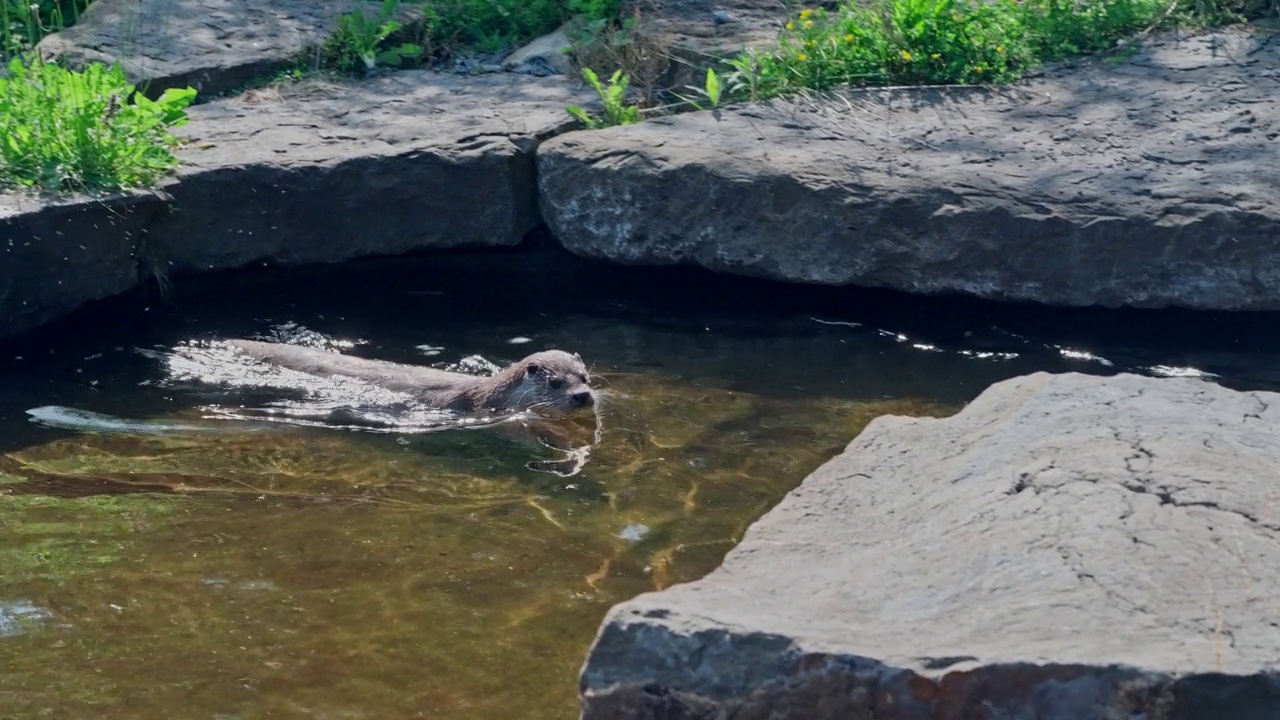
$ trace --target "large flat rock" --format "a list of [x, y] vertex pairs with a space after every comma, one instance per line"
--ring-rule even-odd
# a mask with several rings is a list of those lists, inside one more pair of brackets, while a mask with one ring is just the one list
[[[367, 0], [95, 0], [72, 27], [43, 39], [38, 46], [42, 54], [76, 65], [92, 62], [119, 62], [134, 83], [147, 82], [147, 93], [155, 97], [166, 88], [192, 86], [206, 96], [230, 92], [250, 82], [293, 65], [303, 55], [320, 47], [337, 25], [339, 15], [360, 7], [372, 18], [381, 4]], [[403, 21], [413, 21], [420, 12], [407, 2], [396, 16]]]
[[123, 292], [136, 284], [139, 271], [136, 250], [142, 242], [147, 222], [163, 209], [163, 202], [155, 195], [141, 193], [105, 198], [70, 197], [52, 201], [24, 195], [0, 194], [0, 337], [15, 335], [40, 324], [61, 318], [85, 303]]
[[964, 293], [989, 298], [1076, 305], [1242, 309], [1280, 309], [1280, 36], [1238, 28], [1182, 39], [1165, 37], [1125, 61], [1084, 61], [1004, 89], [898, 89], [855, 91], [820, 100], [780, 101], [670, 117], [608, 131], [571, 133], [545, 144], [538, 154], [543, 214], [560, 242], [576, 253], [636, 264], [699, 264], [716, 270], [809, 283], [890, 287], [920, 293]]
[[1280, 710], [1280, 629], [1275, 616], [1280, 558], [1280, 434], [1278, 393], [1238, 393], [1200, 380], [1037, 374], [995, 384], [957, 415], [944, 419], [880, 418], [752, 527], [720, 568], [698, 581], [637, 597], [610, 610], [582, 672], [584, 718], [756, 718], [1134, 720], [1275, 718]]
[[257, 92], [192, 108], [190, 124], [180, 130], [189, 140], [178, 176], [165, 186], [175, 210], [156, 219], [149, 229], [151, 258], [175, 273], [228, 269], [256, 263], [296, 264], [339, 261], [360, 256], [395, 254], [417, 249], [515, 245], [538, 223], [534, 153], [538, 142], [572, 123], [564, 108], [586, 99], [562, 79], [506, 75], [467, 77], [423, 71], [403, 71], [359, 83], [333, 85], [311, 82], [273, 92]]

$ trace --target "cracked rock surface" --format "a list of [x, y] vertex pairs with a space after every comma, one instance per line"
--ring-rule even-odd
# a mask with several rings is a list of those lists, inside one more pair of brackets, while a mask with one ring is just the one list
[[995, 384], [954, 417], [939, 419], [880, 418], [752, 527], [720, 568], [701, 580], [637, 597], [610, 610], [582, 673], [585, 718], [834, 717], [854, 719], [1047, 718], [1066, 719], [1274, 718], [1280, 705], [1280, 620], [1276, 611], [1280, 574], [1280, 394], [1232, 391], [1201, 380], [1040, 373]]
[[1241, 27], [1188, 37], [1163, 36], [1124, 61], [1091, 60], [1047, 70], [1043, 75], [1003, 89], [898, 89], [851, 91], [836, 97], [773, 102], [681, 115], [599, 132], [568, 134], [545, 144], [538, 154], [543, 213], [556, 236], [573, 252], [635, 264], [697, 264], [721, 271], [817, 284], [879, 286], [921, 293], [951, 293], [1064, 305], [1280, 309], [1280, 33]]

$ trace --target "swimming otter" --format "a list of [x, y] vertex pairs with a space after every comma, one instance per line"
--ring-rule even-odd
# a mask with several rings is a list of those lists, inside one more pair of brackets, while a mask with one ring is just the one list
[[412, 394], [420, 402], [432, 407], [464, 413], [511, 413], [527, 411], [545, 417], [559, 417], [594, 406], [597, 397], [589, 386], [588, 371], [579, 356], [556, 350], [534, 353], [492, 376], [478, 376], [386, 361], [366, 359], [298, 346], [247, 340], [230, 340], [230, 345], [260, 360], [286, 368], [318, 376], [345, 376], [359, 379], [390, 390]]

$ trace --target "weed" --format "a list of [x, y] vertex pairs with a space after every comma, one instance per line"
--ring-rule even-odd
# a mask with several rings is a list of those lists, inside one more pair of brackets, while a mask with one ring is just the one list
[[637, 9], [632, 16], [619, 20], [578, 18], [567, 27], [567, 35], [572, 47], [572, 55], [576, 67], [582, 70], [593, 67], [611, 67], [620, 69], [627, 78], [631, 88], [637, 91], [640, 105], [647, 108], [658, 105], [663, 84], [672, 62], [664, 36], [649, 27]]
[[722, 87], [718, 77], [713, 68], [708, 68], [703, 87], [687, 86], [692, 90], [702, 96], [706, 100], [706, 105], [701, 101], [681, 95], [677, 95], [678, 98], [691, 105], [698, 110], [704, 110], [708, 108], [718, 108], [722, 102]]
[[361, 9], [356, 9], [340, 16], [337, 30], [330, 36], [322, 52], [326, 64], [343, 72], [372, 71], [377, 65], [398, 66], [406, 59], [417, 57], [423, 53], [423, 46], [411, 43], [402, 43], [384, 48], [383, 43], [394, 33], [401, 29], [402, 24], [392, 18], [400, 4], [400, 0], [384, 0], [376, 18], [371, 18]]
[[589, 129], [631, 124], [639, 121], [639, 106], [626, 104], [626, 95], [629, 79], [619, 70], [613, 73], [606, 86], [600, 81], [596, 73], [589, 68], [583, 68], [583, 75], [588, 84], [595, 89], [602, 102], [604, 112], [602, 117], [594, 117], [579, 106], [570, 106], [565, 110]]
[[92, 64], [78, 72], [32, 58], [11, 60], [7, 77], [0, 78], [0, 186], [37, 188], [45, 191], [108, 190], [149, 186], [178, 164], [172, 150], [178, 142], [169, 130], [186, 122], [185, 108], [196, 98], [195, 89], [168, 89], [155, 101], [135, 92], [119, 65]]

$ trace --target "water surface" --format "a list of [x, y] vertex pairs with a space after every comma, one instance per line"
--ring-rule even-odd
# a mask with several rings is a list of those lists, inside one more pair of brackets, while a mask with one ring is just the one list
[[[7, 718], [575, 718], [577, 671], [603, 612], [619, 600], [708, 573], [754, 520], [879, 414], [947, 415], [997, 380], [1039, 370], [1194, 375], [1240, 388], [1280, 388], [1273, 315], [1071, 312], [874, 292], [784, 287], [683, 271], [640, 271], [597, 265], [549, 251], [374, 260], [356, 266], [176, 281], [173, 293], [106, 303], [0, 349], [0, 716]], [[277, 390], [181, 381], [152, 354], [192, 342], [249, 335], [353, 344], [352, 352], [391, 360], [449, 364], [477, 355], [498, 365], [551, 346], [581, 353], [609, 392], [599, 440], [582, 471], [567, 477], [544, 471], [557, 455], [511, 434], [482, 429], [382, 433], [280, 424], [265, 427], [210, 418], [210, 408], [258, 407], [290, 398]], [[33, 424], [28, 409], [63, 406], [128, 421], [109, 432], [82, 432]]]

